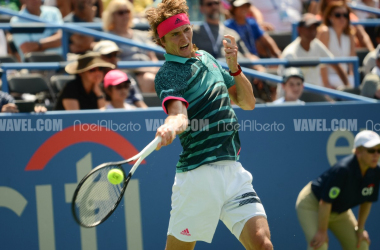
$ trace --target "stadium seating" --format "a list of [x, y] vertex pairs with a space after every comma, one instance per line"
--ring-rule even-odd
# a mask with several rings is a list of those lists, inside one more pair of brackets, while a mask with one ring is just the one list
[[0, 56], [0, 63], [16, 63], [17, 61], [15, 57], [11, 55], [7, 55], [5, 56]]
[[51, 52], [30, 52], [32, 53], [27, 53], [25, 56], [25, 62], [64, 62], [65, 60], [62, 56], [62, 55], [57, 53]]
[[29, 75], [14, 76], [9, 79], [9, 86], [10, 92], [23, 93], [36, 94], [42, 92], [48, 91], [50, 90], [47, 83], [44, 79], [40, 74], [27, 74]]
[[283, 51], [285, 47], [289, 45], [292, 41], [292, 36], [291, 32], [286, 32], [278, 33], [268, 32], [268, 33], [270, 36], [275, 42], [280, 50]]

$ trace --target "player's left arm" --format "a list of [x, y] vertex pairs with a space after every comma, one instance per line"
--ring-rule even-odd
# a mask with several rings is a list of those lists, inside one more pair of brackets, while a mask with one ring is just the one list
[[364, 229], [365, 227], [365, 223], [367, 219], [370, 212], [371, 206], [372, 206], [372, 202], [364, 202], [366, 203], [362, 203], [359, 208], [358, 219], [358, 224], [356, 230], [358, 243], [357, 241], [357, 247], [360, 247], [360, 243], [364, 240], [368, 242], [369, 245], [370, 243], [370, 241], [368, 232]]
[[[242, 71], [240, 74], [234, 77], [235, 85], [229, 88], [229, 95], [233, 102], [243, 109], [246, 110], [253, 110], [255, 106], [255, 98], [253, 94], [253, 90], [251, 84]], [[237, 60], [238, 48], [234, 37], [229, 35], [225, 35], [225, 38], [231, 39], [231, 43], [229, 43], [225, 40], [223, 40], [223, 45], [226, 53], [225, 54], [227, 64], [229, 68], [232, 73], [236, 73], [239, 69]]]

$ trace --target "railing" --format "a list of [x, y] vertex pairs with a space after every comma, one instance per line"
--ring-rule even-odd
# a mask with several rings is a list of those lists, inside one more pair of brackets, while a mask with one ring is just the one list
[[[21, 15], [17, 12], [0, 7], [0, 13], [16, 16], [38, 23], [28, 24], [17, 24], [13, 25], [5, 24], [0, 24], [0, 29], [14, 30], [17, 32], [25, 31], [25, 29], [29, 29], [41, 32], [41, 29], [48, 28], [56, 29], [58, 28], [62, 29], [63, 34], [62, 36], [64, 56], [68, 53], [68, 33], [78, 33], [104, 39], [110, 40], [118, 43], [136, 47], [162, 54], [164, 51], [160, 46], [153, 46], [135, 42], [131, 40], [115, 35], [91, 29], [97, 26], [91, 23], [79, 23], [73, 24], [69, 23], [60, 25], [47, 24], [37, 17], [32, 15]], [[296, 66], [315, 66], [320, 63], [352, 63], [354, 67], [355, 86], [360, 85], [359, 81], [358, 67], [359, 65], [357, 57], [349, 57], [345, 58], [326, 59], [320, 58], [319, 59], [290, 61], [282, 59], [261, 59], [257, 61], [241, 60], [241, 65], [273, 65]], [[12, 69], [24, 69], [57, 70], [65, 66], [67, 63], [5, 63], [0, 66], [4, 71]], [[325, 88], [305, 83], [305, 89], [319, 93], [327, 94], [336, 97], [352, 100], [359, 100], [369, 102], [377, 102], [376, 100]], [[119, 62], [118, 68], [128, 68], [147, 67], [154, 66], [159, 67], [163, 64], [163, 61], [158, 62]], [[281, 77], [255, 71], [244, 67], [245, 74], [265, 80], [270, 80], [279, 83], [283, 82]], [[2, 79], [3, 83], [2, 87], [3, 91], [8, 92], [7, 75], [3, 74]], [[221, 64], [226, 67], [225, 63]]]
[[[322, 87], [307, 83], [305, 83], [304, 86], [305, 90], [311, 91], [317, 93], [326, 94], [335, 97], [348, 100], [353, 100], [366, 102], [371, 103], [376, 103], [378, 102], [374, 99], [369, 98]], [[4, 63], [0, 65], [1, 69], [5, 72], [12, 69], [15, 70], [25, 69], [34, 70], [38, 69], [41, 70], [57, 70], [63, 68], [68, 62], [57, 63]], [[248, 68], [242, 67], [242, 69], [247, 76], [255, 77], [259, 79], [272, 81], [281, 84], [282, 82], [282, 77], [266, 73], [259, 72]], [[118, 62], [118, 68], [125, 69], [135, 68], [142, 67], [161, 67], [165, 61], [160, 61], [156, 62]], [[274, 65], [279, 65], [277, 64], [286, 65], [291, 65], [295, 63], [284, 60], [278, 59], [265, 59], [261, 64]], [[2, 80], [2, 88], [4, 92], [8, 92], [7, 76], [3, 73]], [[227, 69], [228, 67], [225, 62], [220, 62], [223, 68]], [[320, 62], [327, 63], [328, 59], [320, 59]], [[335, 61], [332, 63], [340, 63], [339, 59], [330, 59]], [[253, 61], [252, 64], [259, 64], [257, 61]]]

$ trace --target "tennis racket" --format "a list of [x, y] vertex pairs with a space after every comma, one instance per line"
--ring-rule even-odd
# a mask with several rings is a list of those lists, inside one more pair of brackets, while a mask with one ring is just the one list
[[[80, 225], [88, 228], [97, 226], [106, 220], [115, 210], [121, 201], [128, 184], [132, 176], [140, 164], [150, 153], [154, 151], [161, 139], [161, 137], [157, 137], [139, 153], [131, 158], [123, 161], [104, 163], [96, 167], [83, 178], [79, 183], [74, 193], [72, 200], [72, 211], [75, 221]], [[118, 169], [122, 171], [124, 180], [119, 184], [111, 184], [108, 180], [107, 176], [109, 171], [113, 169]], [[122, 165], [131, 162], [137, 160], [131, 169], [128, 175], [126, 175]]]

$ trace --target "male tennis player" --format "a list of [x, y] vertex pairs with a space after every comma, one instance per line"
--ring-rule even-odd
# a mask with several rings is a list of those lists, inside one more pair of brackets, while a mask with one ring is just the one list
[[[260, 200], [252, 186], [252, 175], [238, 163], [240, 148], [237, 117], [230, 104], [230, 99], [245, 110], [251, 110], [256, 106], [251, 85], [242, 72], [237, 62], [237, 46], [233, 36], [224, 36], [232, 42], [223, 41], [226, 54], [226, 59], [230, 72], [226, 72], [212, 56], [204, 51], [197, 51], [192, 42], [192, 31], [187, 12], [188, 8], [185, 0], [164, 0], [155, 8], [149, 9], [146, 13], [155, 41], [166, 50], [165, 57], [166, 61], [157, 74], [155, 80], [156, 91], [162, 102], [162, 107], [168, 115], [164, 125], [158, 128], [156, 135], [163, 138], [157, 149], [170, 144], [178, 133], [183, 149], [177, 167], [175, 181], [173, 187], [171, 216], [169, 224], [166, 250], [193, 250], [197, 240], [211, 242], [219, 220], [223, 221], [228, 228], [240, 241], [246, 249], [274, 249], [270, 240], [270, 234], [265, 212]], [[194, 121], [207, 121], [207, 126], [201, 129], [188, 127], [188, 118], [194, 125]]]

